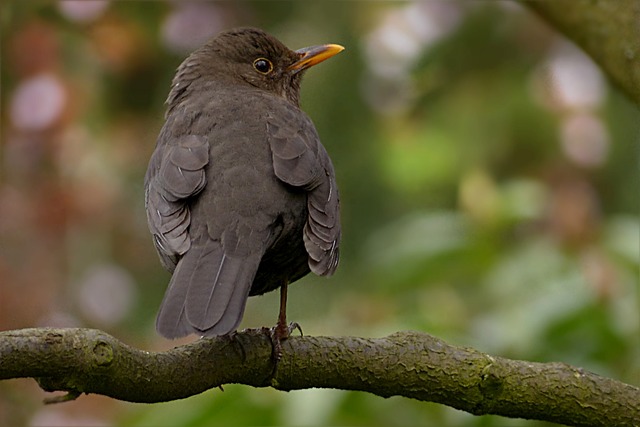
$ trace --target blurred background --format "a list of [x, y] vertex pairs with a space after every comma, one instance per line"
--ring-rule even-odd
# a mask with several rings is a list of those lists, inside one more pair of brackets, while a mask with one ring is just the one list
[[[428, 1], [424, 2], [168, 1], [8, 1], [1, 4], [0, 313], [1, 330], [42, 326], [99, 328], [140, 349], [161, 350], [189, 341], [170, 342], [156, 335], [153, 321], [170, 275], [161, 268], [147, 230], [143, 201], [143, 176], [163, 120], [164, 102], [175, 69], [188, 53], [220, 30], [241, 25], [259, 26], [294, 48], [329, 42], [345, 45], [347, 51], [306, 73], [301, 106], [313, 119], [336, 168], [343, 209], [342, 261], [337, 274], [328, 280], [309, 276], [290, 287], [289, 318], [302, 324], [305, 334], [380, 337], [399, 330], [422, 330], [454, 343], [505, 357], [543, 362], [562, 361], [635, 385], [640, 385], [639, 270], [640, 249], [638, 144], [640, 125], [638, 111], [581, 51], [525, 9], [512, 2]], [[0, 424], [10, 426], [198, 426], [202, 425], [383, 426], [542, 426], [548, 424], [490, 416], [476, 417], [441, 405], [334, 390], [309, 390], [286, 393], [231, 384], [185, 400], [155, 405], [130, 404], [91, 394], [61, 405], [42, 406], [43, 393], [32, 379], [0, 382]], [[278, 294], [251, 298], [242, 327], [271, 326], [277, 318]]]

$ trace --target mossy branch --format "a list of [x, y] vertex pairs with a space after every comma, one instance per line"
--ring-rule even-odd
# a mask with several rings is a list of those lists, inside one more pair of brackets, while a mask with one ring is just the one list
[[283, 343], [283, 355], [274, 374], [271, 340], [265, 334], [255, 331], [238, 333], [233, 338], [225, 337], [201, 340], [163, 352], [149, 352], [132, 348], [100, 330], [38, 328], [0, 332], [0, 379], [33, 377], [45, 391], [66, 391], [70, 394], [54, 401], [73, 399], [83, 393], [95, 393], [126, 401], [151, 403], [185, 398], [228, 383], [237, 383], [257, 387], [271, 387], [283, 391], [312, 388], [328, 388], [365, 391], [384, 397], [399, 396], [444, 404], [476, 415], [489, 414], [548, 421], [575, 426], [609, 426], [640, 425], [640, 389], [563, 363], [539, 363], [511, 360], [486, 354], [473, 349], [454, 346], [430, 335], [417, 332], [399, 332], [384, 338], [374, 339], [351, 337], [292, 337]]
[[567, 1], [549, 0], [521, 0], [522, 3], [583, 49], [602, 69], [614, 84], [620, 88], [636, 105], [640, 105], [640, 24], [640, 2], [636, 0], [571, 0]]

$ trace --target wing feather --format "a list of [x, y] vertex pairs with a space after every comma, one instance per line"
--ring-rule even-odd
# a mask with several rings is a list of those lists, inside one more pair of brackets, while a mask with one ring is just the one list
[[161, 139], [151, 159], [145, 180], [145, 203], [150, 231], [152, 232], [157, 251], [165, 268], [173, 272], [180, 257], [189, 249], [191, 244], [188, 234], [188, 229], [191, 221], [188, 203], [190, 198], [202, 191], [206, 184], [205, 168], [209, 160], [209, 145], [205, 137], [193, 135], [186, 135], [169, 145], [163, 144]]
[[319, 137], [311, 121], [304, 113], [292, 106], [288, 106], [283, 114], [280, 107], [277, 118], [272, 115], [268, 117], [267, 128], [272, 155], [274, 171], [277, 177], [287, 184], [307, 191], [307, 202], [308, 216], [303, 235], [305, 246], [309, 256], [309, 265], [311, 270], [318, 275], [332, 275], [337, 267], [339, 256], [339, 244], [341, 236], [341, 227], [339, 215], [339, 198], [333, 165], [326, 151], [320, 142]]

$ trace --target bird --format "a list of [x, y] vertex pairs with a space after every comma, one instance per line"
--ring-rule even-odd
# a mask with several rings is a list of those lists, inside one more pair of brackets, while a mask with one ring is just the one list
[[331, 276], [338, 266], [341, 233], [339, 196], [333, 164], [312, 121], [300, 108], [300, 83], [305, 70], [343, 51], [344, 47], [332, 43], [292, 50], [262, 29], [243, 27], [221, 32], [188, 56], [177, 69], [166, 102], [165, 122], [159, 134], [144, 180], [146, 210], [149, 229], [162, 265], [172, 274], [157, 315], [156, 328], [160, 335], [173, 339], [195, 334], [205, 338], [235, 333], [243, 317], [248, 297], [280, 289], [280, 310], [274, 331], [278, 340], [286, 340], [295, 325], [286, 322], [287, 286], [311, 272], [321, 276]]

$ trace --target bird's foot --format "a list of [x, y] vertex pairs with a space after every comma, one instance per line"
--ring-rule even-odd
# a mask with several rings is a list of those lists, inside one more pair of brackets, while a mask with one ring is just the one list
[[284, 323], [279, 323], [274, 327], [267, 329], [271, 340], [273, 349], [272, 354], [272, 358], [277, 367], [278, 363], [282, 357], [282, 342], [288, 339], [295, 330], [298, 330], [302, 337], [303, 332], [300, 326], [297, 322], [292, 322], [288, 324]]
[[229, 333], [220, 337], [222, 340], [226, 340], [231, 344], [236, 346], [240, 350], [240, 354], [242, 362], [245, 362], [247, 357], [245, 349], [240, 339], [238, 339], [238, 333], [237, 331], [233, 331]]
[[263, 333], [269, 337], [272, 347], [271, 359], [273, 363], [273, 368], [271, 374], [271, 378], [272, 386], [274, 381], [279, 364], [282, 357], [282, 342], [288, 339], [296, 329], [300, 331], [301, 335], [303, 334], [302, 330], [299, 324], [295, 322], [281, 324], [280, 322], [276, 326], [269, 328], [266, 327], [262, 328]]
[[288, 339], [295, 330], [298, 330], [303, 337], [303, 332], [300, 325], [296, 322], [292, 322], [288, 324], [284, 323], [283, 324], [279, 323], [274, 327], [271, 330], [275, 337], [281, 341]]

